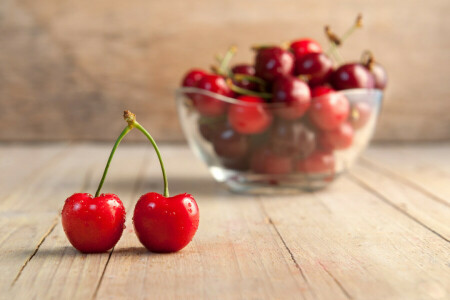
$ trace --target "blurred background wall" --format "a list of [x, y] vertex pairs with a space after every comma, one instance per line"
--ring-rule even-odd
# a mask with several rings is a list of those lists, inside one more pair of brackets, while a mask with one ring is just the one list
[[341, 50], [345, 60], [357, 60], [364, 49], [371, 49], [390, 75], [382, 116], [375, 136], [378, 141], [437, 141], [450, 140], [450, 1], [384, 0], [372, 1], [350, 0], [343, 1], [323, 0], [308, 1], [296, 0], [261, 0], [257, 1], [225, 0], [218, 1], [198, 0], [181, 1], [129, 0], [90, 1], [80, 0], [0, 0], [0, 141], [80, 140], [113, 140], [125, 124], [121, 117], [122, 111], [126, 108], [136, 113], [139, 119], [160, 141], [183, 141], [183, 136], [177, 119], [174, 101], [174, 91], [186, 70], [192, 67], [209, 68], [216, 53], [225, 51], [228, 46], [237, 45], [239, 49], [235, 62], [250, 61], [252, 52], [248, 49], [253, 44], [276, 43], [303, 37], [313, 37], [324, 44], [323, 26], [328, 23], [339, 35], [345, 31], [360, 11], [364, 16], [364, 28], [356, 32]]

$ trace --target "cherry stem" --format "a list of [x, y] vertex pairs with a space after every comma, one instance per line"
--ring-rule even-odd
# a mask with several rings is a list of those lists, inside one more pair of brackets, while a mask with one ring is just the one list
[[167, 177], [161, 154], [157, 145], [155, 141], [145, 128], [136, 121], [136, 116], [132, 113], [130, 111], [126, 110], [124, 113], [124, 118], [127, 122], [129, 127], [133, 128], [134, 127], [136, 128], [144, 134], [148, 139], [152, 145], [158, 157], [161, 168], [164, 184], [164, 197], [169, 197], [169, 193]]
[[361, 28], [363, 26], [362, 23], [362, 14], [358, 14], [357, 18], [356, 19], [354, 24], [344, 33], [340, 39], [341, 44], [349, 37], [350, 37], [357, 28]]
[[231, 90], [237, 93], [244, 95], [252, 96], [256, 96], [262, 98], [268, 99], [272, 98], [272, 94], [268, 93], [261, 93], [249, 90], [239, 87], [234, 84], [233, 83], [231, 79], [227, 78], [226, 82], [228, 86], [229, 86]]
[[132, 126], [126, 126], [121, 133], [117, 139], [112, 149], [106, 165], [100, 182], [96, 191], [95, 196], [96, 197], [100, 196], [99, 195], [104, 182], [111, 162], [117, 148], [122, 140], [128, 132], [132, 130]]
[[218, 74], [226, 76], [227, 75], [230, 73], [229, 68], [229, 64], [232, 58], [236, 52], [237, 51], [237, 47], [235, 46], [231, 46], [222, 59], [220, 65], [218, 69]]

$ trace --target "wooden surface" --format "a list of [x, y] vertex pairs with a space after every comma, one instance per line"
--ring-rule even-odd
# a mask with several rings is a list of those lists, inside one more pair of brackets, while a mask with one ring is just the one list
[[79, 253], [71, 247], [64, 234], [60, 220], [60, 212], [65, 198], [75, 192], [94, 192], [110, 147], [105, 145], [74, 144], [40, 145], [29, 146], [2, 144], [0, 150], [0, 299], [332, 299], [450, 299], [450, 244], [450, 144], [422, 146], [381, 146], [370, 148], [350, 173], [323, 191], [292, 196], [250, 196], [231, 194], [215, 183], [204, 165], [184, 146], [162, 146], [171, 193], [190, 192], [198, 200], [201, 218], [199, 230], [191, 244], [180, 252], [172, 254], [155, 254], [147, 252], [140, 244], [133, 231], [131, 216], [135, 200], [144, 192], [162, 190], [159, 166], [155, 156], [147, 145], [122, 146], [116, 154], [103, 191], [118, 194], [125, 204], [128, 214], [125, 232], [116, 247], [108, 253], [87, 255]]
[[183, 139], [176, 115], [174, 100], [174, 91], [184, 73], [191, 67], [209, 68], [215, 54], [234, 44], [240, 49], [235, 62], [251, 61], [250, 45], [265, 43], [278, 43], [306, 36], [315, 38], [325, 45], [323, 26], [328, 23], [339, 33], [343, 33], [359, 11], [365, 15], [365, 28], [350, 38], [342, 51], [345, 60], [357, 60], [364, 49], [371, 49], [388, 70], [389, 82], [383, 112], [376, 135], [377, 140], [450, 140], [450, 90], [447, 84], [450, 80], [450, 17], [450, 1], [387, 0], [371, 1], [347, 0], [342, 1], [324, 0], [269, 0], [251, 1], [229, 0], [220, 1], [192, 0], [151, 1], [141, 0], [80, 1], [76, 0], [0, 0], [0, 127], [9, 126], [9, 130], [0, 130], [0, 140], [112, 140], [122, 128], [121, 112], [125, 109], [140, 112], [139, 119], [149, 126], [158, 140], [178, 141]]

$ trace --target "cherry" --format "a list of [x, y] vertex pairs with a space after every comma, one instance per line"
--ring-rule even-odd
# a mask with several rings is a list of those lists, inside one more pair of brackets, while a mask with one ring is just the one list
[[293, 166], [293, 162], [291, 156], [281, 155], [276, 153], [268, 147], [264, 147], [254, 152], [250, 162], [250, 167], [255, 173], [266, 174], [286, 174], [292, 172]]
[[[246, 64], [239, 64], [234, 66], [231, 70], [234, 76], [235, 75], [239, 74], [240, 75], [255, 76], [255, 69], [252, 65]], [[256, 82], [248, 80], [246, 77], [243, 77], [242, 80], [234, 80], [234, 82], [237, 86], [248, 90], [257, 91], [260, 89], [260, 85]]]
[[330, 172], [334, 173], [334, 169], [335, 161], [332, 152], [326, 151], [317, 150], [306, 159], [297, 161], [296, 166], [296, 170], [303, 173], [330, 173]]
[[381, 65], [377, 63], [373, 63], [370, 67], [370, 69], [369, 69], [374, 78], [375, 82], [375, 88], [380, 89], [382, 90], [386, 88], [388, 77], [387, 79], [387, 74], [385, 69]]
[[299, 122], [295, 122], [280, 120], [278, 120], [271, 129], [270, 134], [270, 141], [271, 149], [276, 153], [282, 155], [298, 157], [304, 158], [310, 155], [315, 150], [316, 146], [315, 133], [305, 125]]
[[332, 73], [330, 80], [332, 85], [335, 89], [340, 90], [359, 88], [375, 88], [375, 81], [374, 77], [362, 64], [356, 63], [351, 63], [340, 66], [337, 70]]
[[228, 125], [226, 125], [216, 132], [216, 135], [213, 139], [213, 145], [214, 149], [218, 156], [223, 157], [221, 158], [235, 159], [244, 157], [246, 155], [249, 148], [249, 145], [247, 136], [238, 133], [232, 128]]
[[232, 128], [237, 132], [243, 134], [255, 134], [260, 133], [264, 131], [269, 127], [272, 122], [273, 118], [271, 114], [264, 105], [265, 101], [261, 98], [253, 96], [240, 96], [236, 99], [243, 102], [242, 104], [238, 103], [230, 105], [228, 113], [228, 120]]
[[292, 74], [294, 66], [294, 56], [289, 52], [279, 47], [270, 47], [258, 49], [255, 61], [255, 66], [256, 76], [260, 77], [265, 80], [269, 81], [273, 81], [279, 77], [287, 76]]
[[188, 194], [181, 194], [171, 197], [166, 197], [157, 193], [151, 192], [141, 196], [135, 207], [133, 218], [134, 227], [139, 240], [149, 251], [163, 253], [179, 251], [187, 245], [193, 238], [199, 226], [199, 212], [197, 204], [194, 198]]
[[312, 95], [319, 95], [312, 99], [312, 103], [309, 112], [309, 117], [312, 123], [317, 127], [323, 130], [334, 130], [348, 118], [350, 107], [349, 103], [346, 97], [342, 94], [326, 87], [318, 87], [312, 90]]
[[197, 204], [194, 198], [186, 193], [170, 197], [169, 194], [167, 178], [162, 158], [159, 150], [154, 140], [144, 127], [137, 122], [135, 115], [128, 111], [125, 111], [125, 118], [129, 128], [136, 128], [146, 136], [152, 145], [157, 155], [160, 165], [163, 177], [164, 187], [164, 195], [152, 192], [141, 196], [135, 207], [133, 218], [134, 228], [139, 240], [149, 251], [160, 252], [173, 252], [181, 250], [191, 241], [197, 230], [199, 225], [199, 212]]
[[294, 55], [296, 59], [299, 59], [305, 55], [311, 53], [321, 53], [322, 49], [319, 43], [311, 39], [306, 38], [304, 39], [296, 40], [291, 43], [290, 48]]
[[205, 116], [198, 118], [197, 122], [198, 124], [199, 131], [202, 137], [206, 140], [210, 142], [212, 142], [213, 138], [215, 137], [217, 132], [222, 128], [225, 123], [225, 119], [223, 118], [214, 118], [204, 117]]
[[336, 149], [345, 149], [351, 146], [353, 140], [354, 132], [352, 127], [349, 123], [345, 122], [337, 128], [333, 130], [327, 131], [323, 131], [319, 134], [318, 139], [319, 144], [321, 149], [330, 151]]
[[197, 87], [198, 84], [201, 79], [207, 75], [207, 72], [204, 71], [199, 69], [192, 69], [187, 73], [183, 79], [182, 84], [183, 87]]
[[[214, 117], [215, 116], [219, 116], [225, 113], [228, 103], [224, 101], [220, 100], [213, 96], [203, 95], [205, 94], [195, 93], [192, 98], [194, 105], [197, 109], [202, 115]], [[208, 91], [214, 93], [228, 97], [232, 97], [232, 92], [229, 88], [224, 78], [218, 75], [212, 74], [205, 75], [198, 83], [197, 87]]]
[[66, 199], [62, 212], [62, 224], [64, 231], [70, 242], [78, 251], [85, 253], [89, 253], [104, 252], [114, 247], [123, 233], [125, 220], [125, 209], [119, 197], [113, 194], [102, 194], [95, 198], [91, 195], [87, 193], [76, 193]]
[[308, 78], [308, 82], [310, 86], [314, 86], [322, 84], [326, 82], [330, 76], [333, 70], [333, 63], [331, 59], [327, 55], [323, 53], [310, 53], [303, 56], [296, 60], [295, 71], [295, 75], [302, 75]]
[[276, 110], [277, 115], [287, 120], [292, 120], [297, 119], [304, 115], [310, 105], [311, 99], [310, 90], [307, 84], [300, 80], [292, 76], [287, 76], [285, 77], [281, 77], [276, 80], [273, 86], [273, 95], [272, 102], [277, 103], [283, 104], [283, 107]]
[[228, 169], [240, 171], [245, 171], [249, 169], [249, 164], [248, 157], [246, 154], [246, 156], [239, 158], [225, 158], [221, 157], [220, 160], [223, 166]]
[[370, 105], [368, 103], [364, 102], [356, 102], [356, 103], [352, 105], [351, 111], [350, 122], [352, 126], [355, 130], [357, 130], [365, 126], [370, 119], [371, 113], [372, 113], [372, 109]]

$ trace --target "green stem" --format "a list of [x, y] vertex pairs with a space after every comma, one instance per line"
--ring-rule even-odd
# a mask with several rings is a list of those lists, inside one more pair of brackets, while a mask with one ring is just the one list
[[118, 146], [122, 140], [125, 136], [132, 128], [131, 126], [126, 126], [119, 136], [116, 141], [112, 149], [106, 165], [100, 182], [98, 186], [97, 190], [95, 194], [95, 197], [98, 197], [99, 195], [104, 182], [111, 162], [115, 152]]
[[236, 84], [233, 84], [232, 80], [228, 78], [226, 81], [230, 89], [235, 92], [243, 95], [254, 96], [266, 99], [268, 99], [272, 98], [273, 95], [270, 93], [257, 92], [245, 89], [235, 85]]
[[235, 53], [236, 53], [237, 49], [235, 46], [232, 46], [226, 53], [222, 60], [220, 65], [219, 68], [219, 74], [226, 76], [230, 73], [229, 69], [228, 67], [231, 60]]
[[164, 183], [164, 197], [169, 197], [169, 193], [167, 177], [166, 174], [165, 169], [161, 155], [157, 145], [155, 141], [145, 128], [141, 125], [135, 120], [133, 120], [132, 125], [133, 123], [133, 128], [134, 127], [141, 131], [149, 140], [154, 148], [159, 160], [162, 172]]

